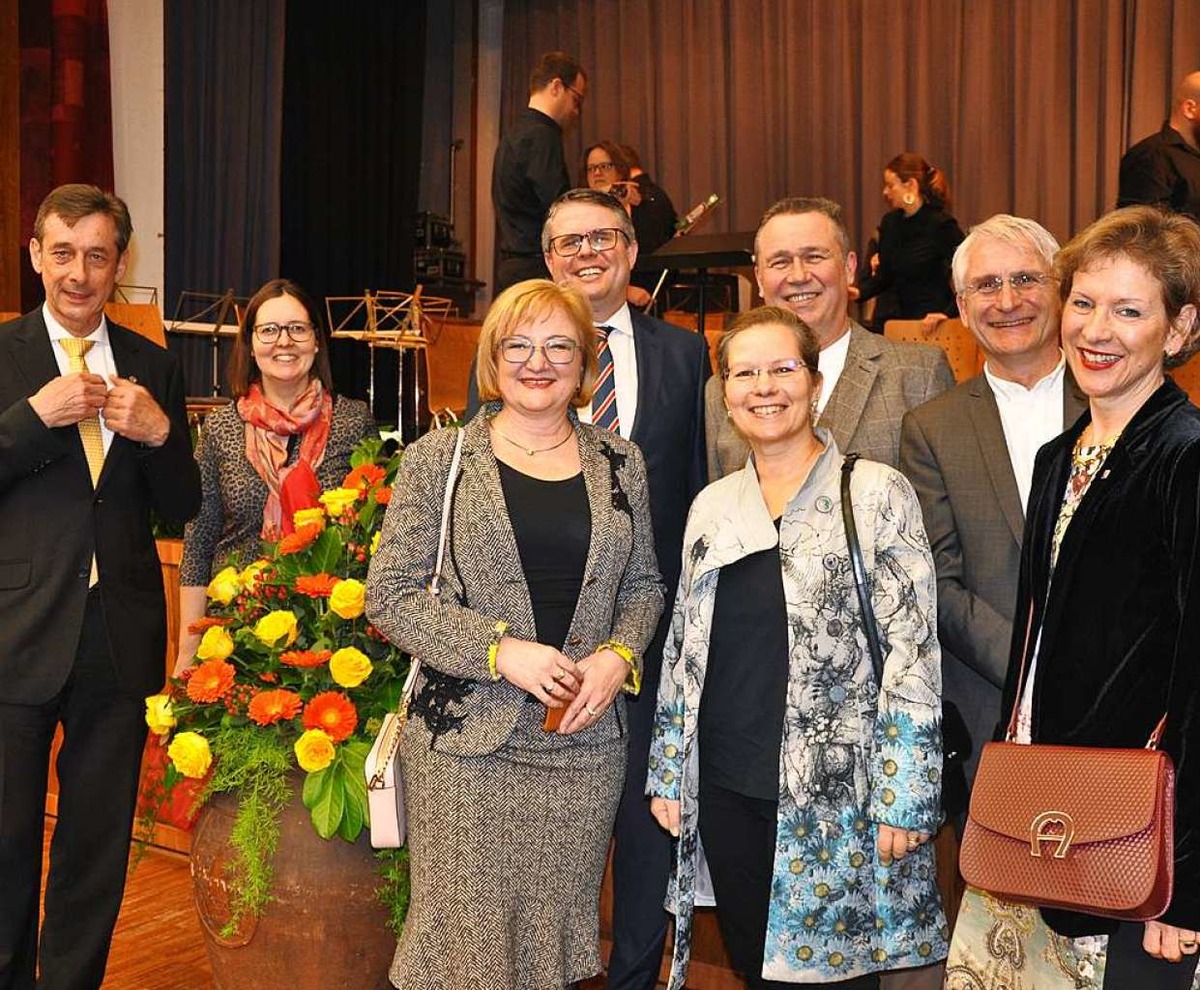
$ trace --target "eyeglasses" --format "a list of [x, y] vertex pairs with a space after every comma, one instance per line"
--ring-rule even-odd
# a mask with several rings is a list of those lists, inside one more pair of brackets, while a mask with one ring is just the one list
[[541, 350], [548, 362], [554, 365], [566, 365], [572, 362], [579, 347], [577, 341], [564, 337], [551, 337], [539, 346], [525, 337], [514, 336], [505, 338], [500, 341], [498, 349], [501, 356], [506, 362], [513, 364], [523, 364], [529, 361], [537, 350]]
[[1006, 281], [1015, 293], [1019, 295], [1032, 292], [1049, 282], [1058, 281], [1051, 274], [1022, 271], [1014, 273], [1006, 278], [1001, 276], [989, 276], [968, 285], [961, 291], [963, 295], [977, 294], [985, 299], [999, 295]]
[[314, 328], [311, 322], [294, 321], [286, 324], [266, 323], [255, 326], [253, 332], [260, 342], [267, 344], [273, 344], [279, 340], [281, 333], [286, 333], [290, 340], [297, 343], [307, 341], [313, 336]]
[[591, 175], [595, 175], [615, 170], [615, 163], [610, 161], [586, 164], [586, 172]]
[[550, 239], [549, 245], [554, 254], [564, 258], [573, 257], [579, 253], [586, 239], [592, 251], [598, 253], [615, 248], [619, 235], [625, 236], [625, 232], [615, 227], [596, 228], [584, 233], [563, 234]]
[[576, 107], [581, 109], [585, 98], [583, 93], [571, 85], [566, 85], [565, 88], [571, 93], [574, 98]]
[[755, 368], [745, 368], [727, 372], [723, 375], [727, 382], [739, 387], [751, 388], [757, 385], [760, 375], [766, 374], [769, 380], [778, 385], [782, 385], [794, 379], [796, 375], [804, 366], [799, 360], [789, 359], [770, 366]]

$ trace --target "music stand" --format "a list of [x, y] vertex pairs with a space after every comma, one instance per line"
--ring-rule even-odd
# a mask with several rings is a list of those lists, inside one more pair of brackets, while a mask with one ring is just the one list
[[217, 398], [220, 394], [219, 365], [219, 342], [221, 336], [236, 336], [241, 314], [248, 301], [247, 297], [235, 296], [231, 288], [220, 294], [190, 290], [183, 290], [178, 298], [174, 316], [167, 328], [168, 332], [204, 335], [210, 337], [211, 367], [211, 395]]
[[709, 269], [752, 266], [754, 231], [729, 233], [697, 234], [673, 238], [652, 253], [638, 258], [634, 270], [641, 271], [665, 269], [695, 270], [698, 274], [698, 329], [703, 332], [705, 325], [705, 277]]

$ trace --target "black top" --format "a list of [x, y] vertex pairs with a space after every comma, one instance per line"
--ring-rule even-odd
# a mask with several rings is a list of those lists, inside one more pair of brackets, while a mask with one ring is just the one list
[[773, 801], [779, 798], [779, 765], [788, 682], [788, 626], [778, 545], [720, 568], [711, 625], [707, 667], [698, 720], [700, 773], [706, 785], [715, 785], [749, 797]]
[[938, 208], [926, 204], [910, 217], [899, 209], [891, 211], [881, 219], [879, 239], [879, 266], [875, 276], [863, 279], [860, 285], [860, 301], [865, 301], [888, 289], [894, 289], [898, 308], [896, 312], [879, 315], [888, 319], [920, 319], [930, 313], [940, 312], [952, 316], [958, 314], [950, 278], [951, 261], [955, 250], [965, 237], [955, 218]]
[[502, 462], [498, 462], [500, 480], [530, 595], [539, 643], [562, 649], [569, 631], [582, 585], [591, 535], [590, 509], [583, 474], [561, 481], [545, 481], [528, 476]]
[[[640, 254], [649, 254], [674, 237], [677, 216], [673, 204], [665, 191], [655, 184], [649, 175], [643, 172], [634, 178], [641, 197], [641, 203], [632, 207], [631, 214]], [[662, 270], [631, 273], [630, 283], [653, 292]]]
[[503, 137], [494, 157], [492, 180], [492, 199], [499, 231], [498, 248], [501, 257], [510, 256], [541, 258], [540, 235], [547, 210], [556, 198], [569, 189], [571, 185], [562, 147], [562, 129], [553, 119], [539, 111], [526, 107], [520, 111], [513, 125]]
[[1200, 222], [1200, 153], [1186, 144], [1181, 135], [1167, 122], [1159, 132], [1146, 138], [1129, 149], [1121, 159], [1117, 207], [1139, 204], [1158, 205], [1176, 212], [1186, 213]]

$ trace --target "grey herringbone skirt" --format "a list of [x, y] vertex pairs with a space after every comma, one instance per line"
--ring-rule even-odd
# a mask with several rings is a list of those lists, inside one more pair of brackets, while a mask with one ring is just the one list
[[390, 974], [395, 986], [404, 990], [555, 990], [599, 972], [599, 895], [609, 840], [624, 777], [627, 754], [624, 736], [601, 742], [541, 732], [542, 706], [528, 703], [511, 740], [498, 752], [480, 757], [462, 757], [431, 751], [428, 728], [417, 718], [407, 724], [402, 745], [412, 883], [411, 907]]

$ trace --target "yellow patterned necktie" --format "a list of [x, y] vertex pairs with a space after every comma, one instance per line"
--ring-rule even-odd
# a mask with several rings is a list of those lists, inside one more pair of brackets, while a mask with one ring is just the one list
[[[80, 420], [77, 424], [94, 488], [96, 487], [102, 469], [104, 458], [103, 438], [98, 414], [86, 419]], [[69, 368], [71, 372], [90, 372], [84, 357], [93, 345], [93, 341], [71, 337], [66, 337], [58, 341], [69, 357]], [[89, 587], [95, 586], [98, 581], [98, 567], [93, 553], [90, 569]]]
[[[104, 448], [102, 434], [98, 414], [78, 422], [78, 428], [87, 460], [94, 488], [98, 482], [104, 459]], [[90, 372], [84, 357], [93, 345], [93, 341], [71, 337], [59, 339], [59, 343], [68, 354], [70, 371], [85, 373]]]

